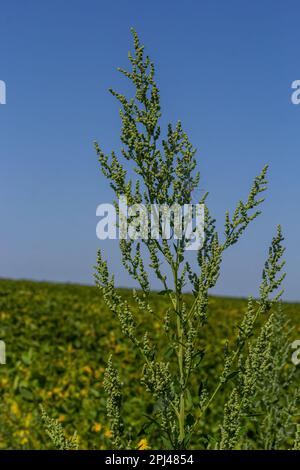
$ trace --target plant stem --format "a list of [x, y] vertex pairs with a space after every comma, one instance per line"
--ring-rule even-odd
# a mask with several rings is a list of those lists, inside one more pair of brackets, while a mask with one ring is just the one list
[[183, 333], [182, 320], [180, 312], [180, 293], [178, 289], [178, 272], [179, 268], [178, 249], [178, 242], [177, 244], [177, 251], [176, 262], [172, 267], [176, 299], [176, 305], [177, 327], [177, 333], [179, 346], [178, 353], [178, 361], [180, 380], [180, 406], [178, 419], [179, 425], [179, 439], [181, 445], [185, 438], [185, 402], [184, 385], [185, 383], [183, 365], [184, 358], [183, 343]]

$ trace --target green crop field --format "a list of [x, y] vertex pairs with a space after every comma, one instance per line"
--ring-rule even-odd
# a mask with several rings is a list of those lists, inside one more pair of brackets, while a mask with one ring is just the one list
[[[110, 434], [105, 409], [105, 396], [103, 388], [103, 372], [111, 352], [120, 370], [125, 390], [124, 415], [128, 426], [140, 431], [140, 438], [147, 437], [147, 428], [150, 424], [147, 416], [153, 409], [153, 405], [140, 383], [141, 364], [127, 341], [123, 339], [118, 323], [107, 310], [97, 288], [88, 286], [22, 281], [0, 280], [0, 338], [6, 342], [6, 365], [0, 365], [1, 418], [0, 425], [0, 448], [5, 449], [31, 449], [52, 448], [41, 422], [39, 404], [43, 405], [49, 415], [59, 419], [69, 436], [78, 431], [80, 448], [87, 449], [105, 449], [110, 447]], [[235, 334], [237, 322], [241, 319], [246, 304], [244, 300], [213, 297], [210, 301], [209, 316], [210, 322], [203, 330], [207, 347], [203, 365], [208, 379], [212, 383], [223, 361], [222, 345]], [[166, 300], [163, 296], [152, 294], [151, 299], [155, 316], [149, 317], [137, 317], [139, 323], [150, 331], [153, 340], [163, 342], [163, 335], [159, 334]], [[300, 310], [300, 304], [285, 304], [284, 309], [294, 328], [291, 334], [291, 342], [299, 336], [299, 324], [297, 320]], [[222, 409], [220, 399], [206, 418], [203, 431], [215, 431], [218, 415]], [[201, 448], [201, 442], [194, 442], [194, 447]], [[168, 345], [164, 345], [165, 353], [168, 357]], [[128, 296], [128, 291], [123, 290], [121, 295]], [[148, 444], [155, 449], [155, 441]]]

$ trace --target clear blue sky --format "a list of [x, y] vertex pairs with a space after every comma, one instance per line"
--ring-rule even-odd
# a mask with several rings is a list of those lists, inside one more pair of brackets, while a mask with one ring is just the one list
[[95, 238], [96, 207], [100, 202], [111, 202], [112, 194], [99, 169], [93, 146], [93, 139], [99, 140], [107, 151], [119, 146], [118, 136], [119, 126], [118, 105], [107, 90], [110, 86], [126, 92], [126, 80], [115, 71], [117, 66], [127, 67], [127, 53], [131, 46], [130, 26], [135, 27], [156, 65], [158, 82], [161, 92], [164, 122], [180, 119], [198, 151], [197, 157], [202, 176], [200, 191], [210, 191], [209, 204], [221, 230], [225, 209], [232, 210], [239, 198], [245, 197], [252, 180], [266, 162], [270, 165], [270, 184], [263, 215], [255, 222], [239, 244], [225, 254], [222, 274], [216, 293], [242, 296], [256, 293], [269, 242], [277, 224], [281, 223], [286, 236], [287, 260], [286, 298], [300, 300], [299, 282], [300, 272], [299, 238], [300, 106], [291, 105], [291, 82], [300, 78], [299, 54], [300, 34], [300, 9], [298, 1], [248, 0], [153, 1], [49, 0], [12, 0], [1, 2], [0, 21], [0, 78], [7, 84], [7, 105], [0, 105], [0, 276], [91, 283], [97, 248], [101, 245], [117, 275], [119, 285], [130, 285], [120, 266], [116, 242], [101, 242]]

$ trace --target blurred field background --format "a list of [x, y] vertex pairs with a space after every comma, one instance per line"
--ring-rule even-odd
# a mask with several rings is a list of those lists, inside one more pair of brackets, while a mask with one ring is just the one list
[[[80, 449], [110, 449], [110, 435], [105, 410], [105, 394], [102, 386], [104, 369], [109, 355], [113, 354], [114, 361], [119, 368], [124, 386], [124, 415], [127, 428], [133, 430], [133, 441], [146, 437], [150, 423], [146, 416], [154, 407], [140, 384], [141, 362], [121, 333], [117, 322], [107, 310], [96, 287], [68, 284], [5, 280], [0, 281], [0, 339], [6, 342], [6, 365], [0, 365], [0, 449], [40, 449], [53, 448], [43, 428], [40, 418], [39, 404], [43, 404], [48, 414], [61, 422], [69, 435], [78, 432]], [[200, 380], [206, 380], [213, 387], [215, 373], [223, 364], [223, 349], [227, 338], [234, 337], [247, 301], [242, 299], [211, 297], [209, 315], [210, 323], [203, 330], [200, 340], [206, 352], [195, 387], [199, 387]], [[167, 303], [163, 296], [153, 293], [150, 297], [156, 316], [148, 317], [135, 312], [142, 331], [148, 330], [154, 341], [166, 342], [161, 331], [162, 320]], [[206, 417], [202, 432], [216, 432], [220, 418], [222, 394]], [[300, 304], [285, 303], [284, 309], [294, 328], [291, 334], [291, 341], [300, 337], [300, 327], [299, 322]], [[155, 430], [148, 445], [156, 449]], [[201, 441], [193, 443], [195, 448], [202, 448]], [[164, 344], [166, 358], [169, 352], [168, 344]], [[122, 289], [122, 295], [129, 296], [130, 292]], [[188, 294], [185, 300], [190, 301]]]

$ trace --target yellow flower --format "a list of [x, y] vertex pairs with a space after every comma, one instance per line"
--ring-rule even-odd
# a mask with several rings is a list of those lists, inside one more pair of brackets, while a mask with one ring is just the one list
[[66, 418], [65, 415], [61, 414], [60, 416], [59, 414], [58, 421], [61, 422], [65, 421]]
[[116, 354], [119, 354], [122, 350], [122, 348], [120, 344], [116, 344], [114, 348]]
[[138, 444], [138, 450], [149, 450], [150, 448], [148, 444], [148, 442], [146, 438], [144, 438], [140, 440]]
[[94, 423], [93, 428], [92, 426], [92, 431], [97, 433], [101, 431], [102, 427], [103, 426], [99, 423]]
[[31, 423], [32, 417], [32, 413], [28, 413], [25, 418], [24, 420], [24, 424], [26, 428], [29, 428]]
[[90, 366], [84, 366], [82, 369], [82, 371], [88, 373], [88, 374], [92, 374], [92, 370]]
[[13, 402], [11, 406], [11, 411], [14, 415], [18, 416], [20, 413], [19, 407], [17, 403], [15, 402]]
[[110, 438], [112, 437], [112, 432], [107, 428], [104, 434], [105, 437]]

